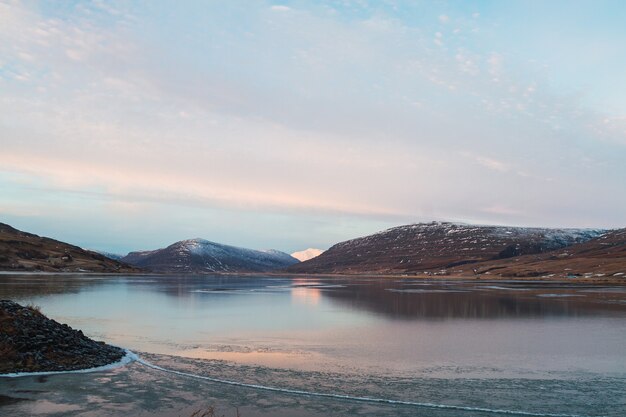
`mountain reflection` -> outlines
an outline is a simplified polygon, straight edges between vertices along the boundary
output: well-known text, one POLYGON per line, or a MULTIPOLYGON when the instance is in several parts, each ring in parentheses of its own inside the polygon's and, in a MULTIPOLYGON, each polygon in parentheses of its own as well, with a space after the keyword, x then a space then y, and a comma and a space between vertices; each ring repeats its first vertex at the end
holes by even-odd
POLYGON ((50 295, 78 293, 88 288, 104 284, 107 278, 98 277, 75 275, 71 277, 61 275, 7 274, 2 274, 0 277, 0 299, 7 299, 18 300, 50 295))
POLYGON ((402 319, 480 319, 525 318, 553 316, 581 316, 614 314, 624 314, 624 305, 606 303, 593 294, 581 294, 574 289, 559 290, 555 293, 553 289, 539 290, 535 288, 497 288, 477 287, 460 284, 455 286, 431 284, 424 288, 407 287, 402 285, 385 282, 372 282, 352 285, 330 291, 324 291, 323 295, 334 302, 355 309, 364 310, 380 315, 402 319))
POLYGON ((402 280, 357 277, 343 278, 246 276, 172 275, 167 276, 21 275, 5 275, 0 277, 0 298, 28 301, 56 294, 75 294, 86 291, 103 293, 107 288, 118 292, 109 296, 120 297, 127 291, 133 291, 163 294, 177 303, 199 302, 208 305, 218 301, 246 305, 251 297, 262 295, 273 298, 267 302, 273 305, 283 300, 292 305, 300 305, 315 309, 329 303, 339 308, 368 312, 383 317, 403 320, 486 319, 613 315, 624 315, 626 310, 626 293, 622 287, 603 287, 560 283, 484 281, 444 281, 402 280))

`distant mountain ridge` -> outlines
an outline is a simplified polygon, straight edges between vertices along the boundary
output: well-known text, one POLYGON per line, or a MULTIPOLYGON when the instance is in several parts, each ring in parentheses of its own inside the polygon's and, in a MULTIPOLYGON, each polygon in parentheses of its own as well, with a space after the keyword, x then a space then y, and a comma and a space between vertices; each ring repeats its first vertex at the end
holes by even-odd
POLYGON ((73 272, 90 272, 119 273, 140 272, 139 269, 112 259, 95 252, 86 250, 70 244, 18 230, 4 223, 0 223, 0 270, 9 271, 73 272))
POLYGON ((165 248, 155 250, 130 252, 121 261, 155 272, 200 273, 213 272, 265 272, 285 268, 299 262, 298 260, 285 253, 275 250, 256 250, 231 246, 209 241, 204 239, 198 238, 176 242, 165 248))
POLYGON ((324 252, 323 250, 314 248, 309 248, 304 250, 295 252, 290 255, 302 262, 304 261, 309 260, 320 255, 320 254, 324 252))
POLYGON ((607 231, 603 229, 560 229, 473 225, 443 222, 430 222, 394 227, 375 234, 338 243, 319 256, 288 268, 289 272, 314 273, 428 273, 454 268, 472 272, 471 264, 490 260, 510 258, 525 255, 542 253, 591 240, 600 236, 607 231))
MULTIPOLYGON (((104 251, 98 250, 92 250, 90 251, 98 253, 110 259, 116 260, 120 260, 126 255, 121 255, 121 254, 104 251)), ((88 250, 90 249, 85 249, 88 250)))
MULTIPOLYGON (((438 275, 504 277, 589 278, 596 281, 610 278, 626 281, 626 229, 560 229, 473 225, 439 222, 432 222, 395 227, 367 236, 339 243, 317 256, 303 262, 285 253, 275 250, 255 250, 226 245, 199 238, 181 241, 162 249, 131 252, 118 261, 95 252, 52 239, 20 231, 0 222, 0 271, 13 271, 131 273, 148 271, 182 273, 241 272, 263 272, 276 271, 292 273, 353 274, 438 275)), ((306 249, 303 258, 316 250, 306 249)))

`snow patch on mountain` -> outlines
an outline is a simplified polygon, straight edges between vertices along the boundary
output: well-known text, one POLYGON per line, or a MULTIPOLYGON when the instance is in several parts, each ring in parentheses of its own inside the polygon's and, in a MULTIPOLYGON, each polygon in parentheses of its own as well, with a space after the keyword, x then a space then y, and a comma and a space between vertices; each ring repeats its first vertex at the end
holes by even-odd
MULTIPOLYGON (((104 251, 95 250, 91 250, 93 252, 99 253, 99 254, 104 256, 110 259, 116 260, 118 261, 122 259, 125 255, 104 251)), ((90 250, 91 249, 84 249, 86 250, 90 250)))
POLYGON ((173 272, 263 272, 284 268, 299 262, 298 260, 283 252, 271 249, 267 250, 256 250, 226 245, 199 238, 196 238, 177 242, 165 248, 152 251, 132 252, 122 259, 126 262, 156 271, 173 272))
POLYGON ((309 248, 304 250, 292 253, 291 255, 292 257, 297 259, 301 262, 303 262, 314 258, 318 256, 324 252, 324 250, 313 248, 309 248))
POLYGON ((603 235, 608 231, 601 229, 560 229, 482 225, 442 222, 411 224, 392 228, 370 235, 350 240, 336 244, 319 256, 301 264, 296 264, 288 270, 294 272, 317 273, 380 273, 422 272, 429 270, 463 269, 463 265, 489 260, 510 258, 523 255, 542 253, 585 242, 603 235))

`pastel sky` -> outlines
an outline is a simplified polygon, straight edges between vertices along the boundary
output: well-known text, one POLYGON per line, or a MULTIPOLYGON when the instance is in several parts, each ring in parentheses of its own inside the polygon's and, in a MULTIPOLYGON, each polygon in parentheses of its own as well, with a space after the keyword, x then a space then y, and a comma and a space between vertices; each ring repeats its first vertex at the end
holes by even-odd
POLYGON ((626 219, 626 3, 622 1, 206 1, 0 1, 0 222, 93 249, 117 252, 162 247, 180 239, 198 237, 240 246, 294 251, 310 247, 326 248, 334 243, 396 225, 420 221, 441 220, 514 225, 586 227, 625 227, 626 219))

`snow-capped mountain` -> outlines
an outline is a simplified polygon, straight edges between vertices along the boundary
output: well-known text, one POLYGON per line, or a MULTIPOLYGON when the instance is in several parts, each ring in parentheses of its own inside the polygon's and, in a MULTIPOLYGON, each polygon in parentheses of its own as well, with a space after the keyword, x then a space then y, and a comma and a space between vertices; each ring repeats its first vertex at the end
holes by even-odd
POLYGON ((372 235, 338 243, 319 256, 291 267, 288 271, 308 273, 417 273, 452 268, 458 269, 462 265, 494 259, 503 259, 528 254, 537 254, 590 240, 603 234, 606 230, 592 229, 560 229, 473 225, 442 222, 431 222, 396 227, 372 235))
POLYGON ((196 273, 209 272, 262 272, 285 268, 300 261, 285 253, 275 250, 255 250, 225 245, 198 238, 177 242, 165 248, 149 251, 131 252, 121 260, 124 262, 157 272, 192 272, 196 273))
POLYGON ((314 248, 309 248, 304 250, 292 253, 291 256, 297 259, 301 262, 303 262, 309 260, 318 256, 324 252, 323 250, 314 248))

